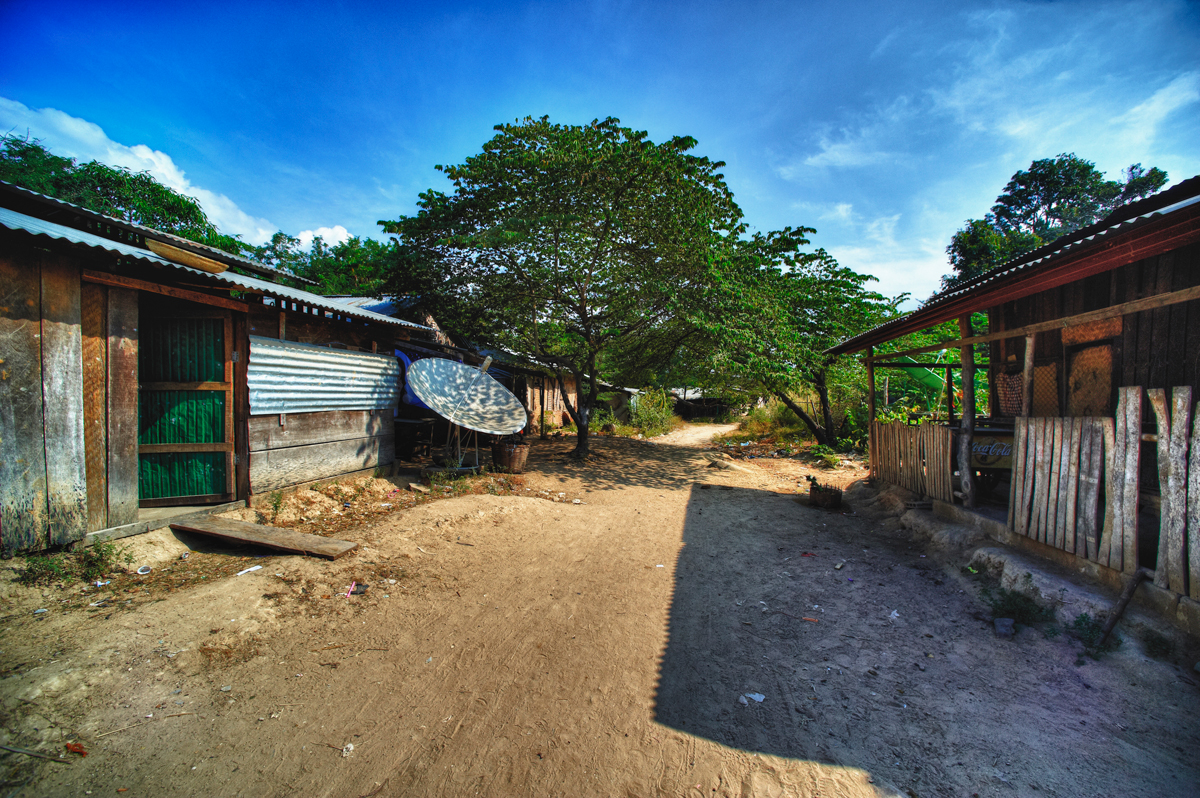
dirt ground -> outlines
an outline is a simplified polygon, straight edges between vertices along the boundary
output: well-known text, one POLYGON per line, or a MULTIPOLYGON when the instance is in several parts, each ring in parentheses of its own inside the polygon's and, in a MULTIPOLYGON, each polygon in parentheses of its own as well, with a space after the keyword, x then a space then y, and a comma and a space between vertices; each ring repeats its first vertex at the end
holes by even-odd
MULTIPOLYGON (((372 509, 338 532, 362 546, 336 563, 220 547, 193 536, 158 533, 133 540, 137 560, 156 569, 144 586, 130 576, 97 608, 78 591, 22 587, 4 570, 0 699, 3 744, 68 758, 69 764, 0 751, 0 777, 12 795, 274 796, 1196 796, 1200 790, 1200 690, 1189 668, 1147 657, 1134 639, 1099 660, 1081 657, 1077 641, 1024 627, 1012 641, 995 638, 963 560, 916 542, 870 490, 855 486, 843 511, 823 511, 796 500, 807 467, 792 459, 739 460, 735 469, 710 468, 703 443, 722 427, 697 425, 652 442, 597 439, 595 460, 582 466, 564 459, 572 439, 535 442, 524 483, 509 491, 416 503, 374 482, 350 502, 372 509), (352 580, 371 585, 365 594, 345 597, 352 580), (70 742, 89 755, 64 752, 70 742)), ((285 508, 299 524, 351 508, 295 499, 285 508)), ((864 471, 853 462, 821 480, 847 486, 864 471)))

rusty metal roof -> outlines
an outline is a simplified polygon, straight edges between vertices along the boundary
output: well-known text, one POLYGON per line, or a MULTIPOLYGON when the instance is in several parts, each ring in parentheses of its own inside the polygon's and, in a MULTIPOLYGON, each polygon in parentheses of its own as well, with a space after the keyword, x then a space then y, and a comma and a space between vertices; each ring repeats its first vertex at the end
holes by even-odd
POLYGON ((113 217, 0 180, 0 197, 5 205, 27 215, 75 228, 115 241, 143 246, 146 238, 163 242, 225 264, 268 277, 281 277, 316 286, 314 281, 169 233, 113 217))
MULTIPOLYGON (((1109 245, 1127 234, 1144 229, 1149 233, 1171 217, 1200 218, 1200 175, 1155 195, 1122 206, 1100 221, 1016 258, 933 297, 920 308, 907 315, 887 322, 826 350, 827 354, 834 355, 858 351, 997 304, 996 291, 1006 291, 1003 301, 1019 298, 1053 286, 1046 285, 1022 291, 1021 287, 1068 260, 1074 263, 1109 251, 1109 245)), ((1141 258, 1132 255, 1122 262, 1109 259, 1097 271, 1108 270, 1141 258)))
POLYGON ((44 236, 137 259, 183 272, 191 278, 198 278, 222 285, 213 287, 235 288, 300 303, 342 315, 360 318, 368 321, 431 332, 431 328, 340 302, 330 298, 230 271, 214 274, 176 263, 138 246, 109 239, 87 232, 23 214, 0 206, 0 226, 38 236, 44 236))

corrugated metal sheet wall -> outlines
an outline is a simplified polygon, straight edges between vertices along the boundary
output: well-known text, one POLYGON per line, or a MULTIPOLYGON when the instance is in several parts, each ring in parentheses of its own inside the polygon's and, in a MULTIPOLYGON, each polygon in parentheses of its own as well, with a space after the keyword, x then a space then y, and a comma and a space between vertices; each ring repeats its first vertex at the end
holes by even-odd
POLYGON ((225 477, 226 457, 224 453, 190 453, 170 453, 142 454, 139 458, 139 494, 142 499, 182 496, 201 496, 225 493, 225 477))
POLYGON ((222 381, 224 377, 224 351, 223 320, 218 318, 195 318, 166 320, 148 319, 143 322, 142 343, 139 350, 139 378, 141 382, 189 382, 222 381))
POLYGON ((139 444, 204 443, 225 442, 225 393, 221 391, 142 391, 139 396, 139 444))
POLYGON ((251 415, 311 412, 333 410, 362 410, 393 409, 398 406, 400 367, 394 356, 337 350, 325 347, 251 336, 248 375, 251 415))

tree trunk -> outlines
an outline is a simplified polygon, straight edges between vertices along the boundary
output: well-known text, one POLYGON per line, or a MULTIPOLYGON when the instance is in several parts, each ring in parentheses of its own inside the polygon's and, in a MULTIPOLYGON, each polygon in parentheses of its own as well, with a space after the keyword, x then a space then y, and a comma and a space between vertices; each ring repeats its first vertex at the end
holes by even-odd
MULTIPOLYGON (((826 371, 823 369, 817 372, 814 382, 814 386, 818 394, 823 420, 823 425, 826 432, 826 437, 832 439, 834 432, 834 427, 828 392, 828 388, 826 382, 826 371)), ((829 442, 824 445, 831 445, 829 442)))
POLYGON ((785 391, 777 390, 772 393, 792 410, 810 430, 818 444, 829 446, 830 442, 829 434, 807 413, 803 409, 800 405, 789 397, 785 391))
POLYGON ((591 413, 598 393, 594 377, 589 380, 589 388, 586 396, 583 391, 581 372, 572 371, 577 387, 577 398, 573 407, 568 397, 560 371, 555 373, 564 404, 577 429, 577 443, 575 448, 571 453, 572 458, 583 459, 589 455, 589 430, 591 413))

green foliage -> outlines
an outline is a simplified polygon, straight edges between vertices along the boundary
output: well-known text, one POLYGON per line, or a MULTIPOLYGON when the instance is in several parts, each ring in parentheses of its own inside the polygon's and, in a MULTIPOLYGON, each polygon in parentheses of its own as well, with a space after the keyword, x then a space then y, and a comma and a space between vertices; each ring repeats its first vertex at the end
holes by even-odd
POLYGON ((587 453, 587 432, 602 380, 634 385, 666 366, 695 331, 686 309, 702 300, 709 264, 727 236, 738 235, 741 214, 719 170, 724 164, 689 154, 696 140, 678 136, 660 144, 610 118, 579 126, 554 124, 544 117, 496 126, 497 134, 462 165, 438 167, 454 185, 450 195, 430 190, 420 195, 418 214, 382 224, 402 239, 388 283, 396 295, 409 295, 468 340, 501 346, 574 376, 579 389, 578 406, 568 408, 581 431, 575 454, 587 453))
POLYGON ((370 239, 362 239, 356 236, 331 246, 319 236, 314 239, 308 253, 301 249, 299 239, 278 231, 268 243, 253 250, 253 257, 259 262, 316 282, 316 287, 306 286, 308 290, 327 295, 379 296, 383 294, 385 280, 396 256, 396 246, 393 240, 383 243, 370 239))
POLYGON ((1167 183, 1167 173, 1155 167, 1145 170, 1139 162, 1123 171, 1123 180, 1106 180, 1094 164, 1069 152, 1056 157, 1034 161, 1028 169, 1016 172, 998 197, 990 212, 981 220, 969 220, 953 237, 947 251, 953 272, 943 276, 941 290, 946 291, 1005 262, 1100 220, 1122 204, 1154 194, 1167 183))
POLYGON ((1093 655, 1113 650, 1119 647, 1123 641, 1115 632, 1110 635, 1103 647, 1099 647, 1100 638, 1103 632, 1104 622, 1099 618, 1093 618, 1089 613, 1082 613, 1075 618, 1068 630, 1083 643, 1087 651, 1093 655))
POLYGON ((270 495, 271 519, 272 523, 275 521, 283 505, 284 496, 282 491, 275 491, 270 495))
POLYGON ((81 547, 74 551, 43 555, 33 555, 25 558, 24 567, 18 570, 17 582, 28 585, 46 585, 59 582, 94 580, 125 565, 131 564, 135 560, 126 547, 110 542, 100 542, 89 546, 81 547))
POLYGON ((675 425, 675 417, 673 411, 673 397, 663 389, 647 388, 640 391, 635 400, 631 419, 633 426, 638 427, 647 438, 671 432, 675 425))
POLYGON ((80 164, 75 159, 54 155, 38 140, 5 135, 0 138, 0 179, 128 222, 147 226, 239 255, 248 247, 236 237, 221 234, 209 220, 197 200, 163 185, 147 172, 134 172, 122 167, 112 167, 96 161, 80 164))
POLYGON ((1026 593, 1007 589, 1003 587, 992 587, 986 586, 981 589, 981 597, 990 608, 994 617, 1001 618, 1010 618, 1019 624, 1030 625, 1054 620, 1055 614, 1054 609, 1040 604, 1026 593))

